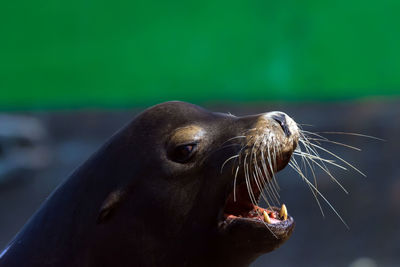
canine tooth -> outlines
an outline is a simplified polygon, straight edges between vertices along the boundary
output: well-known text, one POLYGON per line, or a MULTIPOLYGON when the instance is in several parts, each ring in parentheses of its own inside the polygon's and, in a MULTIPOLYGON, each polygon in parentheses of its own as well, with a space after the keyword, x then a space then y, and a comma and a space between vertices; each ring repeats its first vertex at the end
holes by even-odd
POLYGON ((269 224, 271 224, 271 221, 269 216, 267 212, 265 211, 263 211, 263 213, 264 221, 269 224))
POLYGON ((285 205, 286 204, 282 204, 282 206, 280 212, 280 217, 283 217, 284 220, 287 220, 287 209, 285 205))

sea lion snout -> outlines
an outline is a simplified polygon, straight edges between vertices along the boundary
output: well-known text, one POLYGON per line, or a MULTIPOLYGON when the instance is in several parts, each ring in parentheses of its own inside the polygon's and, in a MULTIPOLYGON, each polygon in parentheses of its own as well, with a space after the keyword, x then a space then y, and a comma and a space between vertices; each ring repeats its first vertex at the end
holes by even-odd
POLYGON ((286 166, 298 144, 298 141, 300 137, 300 132, 296 122, 291 117, 284 113, 279 111, 274 111, 253 116, 243 117, 239 119, 244 121, 247 128, 243 132, 245 147, 244 152, 250 156, 254 156, 264 163, 266 159, 272 160, 270 165, 274 165, 272 169, 276 172, 282 169, 286 166))
POLYGON ((279 123, 279 124, 282 128, 286 136, 289 137, 292 135, 292 132, 296 132, 298 129, 297 130, 297 126, 294 122, 289 116, 282 112, 269 112, 271 113, 267 113, 266 116, 273 118, 275 121, 279 123))
POLYGON ((274 111, 272 112, 264 113, 260 118, 259 120, 274 120, 281 128, 287 138, 291 138, 298 139, 299 135, 299 129, 296 122, 288 115, 286 113, 279 111, 274 111))
POLYGON ((264 115, 262 119, 266 119, 270 120, 273 119, 281 128, 284 134, 279 140, 281 145, 280 149, 283 154, 289 154, 287 158, 288 161, 293 152, 296 148, 298 144, 298 141, 300 137, 300 132, 296 122, 289 116, 286 113, 278 111, 272 111, 274 112, 269 112, 264 115))

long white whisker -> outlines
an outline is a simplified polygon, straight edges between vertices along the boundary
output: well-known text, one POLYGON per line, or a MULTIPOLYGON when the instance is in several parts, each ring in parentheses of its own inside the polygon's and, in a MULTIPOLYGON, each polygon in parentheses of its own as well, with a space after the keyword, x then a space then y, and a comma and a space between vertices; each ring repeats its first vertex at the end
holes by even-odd
POLYGON ((225 161, 222 165, 220 171, 221 174, 223 171, 223 169, 226 163, 235 158, 239 157, 239 155, 235 155, 231 157, 226 160, 225 161))
MULTIPOLYGON (((322 159, 322 158, 316 150, 312 147, 312 143, 303 135, 303 137, 306 139, 301 141, 305 147, 307 152, 310 154, 313 153, 321 163, 322 164, 324 168, 322 168, 326 173, 330 174, 329 168, 326 166, 324 161, 320 159, 322 159)), ((332 165, 335 165, 336 163, 331 162, 332 165)), ((343 166, 339 165, 337 166, 342 166, 340 167, 344 168, 343 166)))
MULTIPOLYGON (((336 210, 332 205, 323 195, 307 178, 303 175, 302 177, 305 182, 315 190, 315 191, 327 204, 334 212, 346 227, 347 228, 349 229, 349 226, 347 224, 336 210)), ((289 164, 292 168, 296 168, 293 164, 289 162, 289 164)))
POLYGON ((348 194, 348 192, 340 182, 328 171, 330 170, 327 170, 317 162, 310 158, 308 159, 312 161, 312 162, 318 166, 330 176, 333 181, 337 183, 346 194, 348 194))
MULTIPOLYGON (((314 189, 306 183, 313 195, 319 208, 321 213, 324 218, 325 216, 322 206, 319 201, 318 196, 314 189)), ((307 176, 303 174, 299 166, 299 165, 294 157, 291 160, 292 164, 297 167, 295 168, 292 167, 294 166, 289 166, 293 168, 304 180, 303 176, 305 177, 307 176)), ((310 163, 307 161, 308 165, 309 164, 312 171, 313 175, 315 175, 313 171, 313 169, 310 163)), ((316 179, 314 176, 315 187, 317 187, 316 179)))
POLYGON ((233 191, 234 197, 234 202, 236 202, 236 184, 238 172, 240 167, 240 162, 238 166, 237 166, 234 178, 234 187, 233 191))
POLYGON ((311 159, 314 159, 329 163, 330 164, 339 168, 344 169, 342 170, 346 170, 348 169, 338 164, 334 163, 334 161, 321 158, 304 152, 294 152, 293 154, 301 156, 304 156, 311 159))
POLYGON ((347 165, 355 170, 362 175, 362 176, 367 177, 365 174, 355 167, 340 157, 326 149, 323 148, 315 144, 310 143, 310 145, 314 146, 314 147, 318 148, 323 151, 328 152, 326 153, 330 154, 338 159, 347 165))
MULTIPOLYGON (((314 181, 315 187, 317 187, 317 181, 313 166, 306 157, 302 156, 301 156, 303 160, 307 163, 311 171, 314 181)), ((324 218, 325 216, 325 215, 321 204, 318 198, 318 196, 314 190, 308 185, 308 186, 314 197, 316 201, 321 213, 324 218)), ((293 159, 295 162, 297 161, 293 158, 293 159)))
POLYGON ((246 138, 246 136, 242 135, 241 136, 237 136, 230 138, 221 144, 223 145, 228 142, 232 140, 242 138, 246 138))
MULTIPOLYGON (((256 152, 255 151, 254 158, 254 167, 255 171, 253 171, 253 176, 259 191, 262 197, 266 202, 267 203, 269 203, 263 191, 264 191, 262 187, 261 188, 261 183, 264 181, 262 177, 262 176, 259 175, 258 171, 257 156, 256 152)), ((265 185, 264 182, 263 185, 265 185)))
POLYGON ((307 138, 308 140, 312 140, 317 141, 326 142, 342 146, 358 151, 361 151, 361 149, 353 146, 349 145, 339 142, 329 140, 325 139, 315 138, 307 138))
MULTIPOLYGON (((270 139, 272 139, 268 144, 267 150, 268 154, 267 157, 268 166, 269 164, 272 179, 277 187, 279 188, 278 184, 277 184, 275 176, 276 162, 276 156, 274 155, 275 151, 275 143, 273 138, 270 139), (269 145, 270 143, 272 144, 273 152, 274 152, 272 156, 271 154, 271 149, 269 145), (274 163, 273 165, 272 159, 274 159, 274 163)), ((279 194, 276 189, 276 192, 279 197, 279 194)))
POLYGON ((245 174, 246 183, 250 199, 253 204, 253 205, 257 205, 257 202, 252 189, 251 184, 249 172, 249 168, 248 163, 246 163, 247 154, 246 154, 244 162, 245 174))
POLYGON ((349 135, 363 137, 377 140, 381 141, 385 141, 387 140, 376 137, 368 135, 361 134, 357 133, 345 132, 331 132, 327 131, 329 132, 317 132, 315 133, 330 134, 349 135))

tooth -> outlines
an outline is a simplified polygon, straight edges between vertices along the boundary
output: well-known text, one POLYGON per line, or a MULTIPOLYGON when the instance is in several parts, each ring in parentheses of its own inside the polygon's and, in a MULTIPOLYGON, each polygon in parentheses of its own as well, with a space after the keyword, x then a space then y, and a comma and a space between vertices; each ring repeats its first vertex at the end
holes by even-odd
POLYGON ((283 217, 284 220, 287 220, 287 209, 285 205, 286 204, 282 204, 282 206, 280 212, 280 217, 283 217))
POLYGON ((271 224, 271 221, 269 216, 267 212, 265 211, 263 211, 263 213, 264 221, 268 223, 269 224, 271 224))

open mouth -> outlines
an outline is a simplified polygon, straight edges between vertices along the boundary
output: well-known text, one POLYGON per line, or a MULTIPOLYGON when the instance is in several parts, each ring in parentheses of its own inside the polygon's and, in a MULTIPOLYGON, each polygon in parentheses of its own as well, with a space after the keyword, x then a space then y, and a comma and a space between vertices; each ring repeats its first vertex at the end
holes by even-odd
POLYGON ((279 203, 275 179, 274 175, 288 165, 294 150, 298 143, 298 129, 294 121, 284 114, 276 113, 280 118, 263 115, 252 128, 243 135, 242 146, 239 152, 228 160, 235 158, 232 164, 232 175, 235 174, 231 188, 227 189, 223 205, 220 208, 218 225, 221 234, 237 245, 239 241, 248 244, 252 243, 251 247, 264 252, 277 247, 289 238, 294 228, 295 223, 293 218, 288 213, 285 205, 272 206, 271 203, 279 203), (261 197, 265 200, 267 208, 259 206, 261 197))
MULTIPOLYGON (((292 228, 294 221, 292 217, 288 215, 286 206, 283 204, 280 208, 271 206, 267 208, 263 208, 257 205, 254 205, 250 198, 249 189, 246 183, 242 182, 233 189, 226 200, 223 210, 223 217, 220 221, 220 227, 226 228, 233 224, 239 223, 242 224, 248 224, 258 228, 258 226, 262 226, 267 231, 274 233, 274 228, 279 228, 280 232, 284 229, 288 229, 292 228)), ((261 191, 251 182, 251 190, 255 200, 259 203, 261 198, 261 191)))

